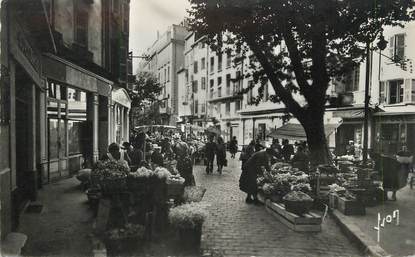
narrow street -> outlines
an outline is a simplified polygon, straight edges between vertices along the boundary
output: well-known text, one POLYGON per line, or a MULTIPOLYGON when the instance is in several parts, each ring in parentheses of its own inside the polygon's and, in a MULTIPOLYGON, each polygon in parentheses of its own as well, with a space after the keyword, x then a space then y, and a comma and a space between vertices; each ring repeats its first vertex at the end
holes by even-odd
POLYGON ((232 159, 228 156, 229 166, 225 168, 224 173, 220 176, 217 172, 212 175, 205 175, 204 166, 195 166, 194 168, 197 184, 208 188, 203 200, 209 204, 210 215, 203 228, 202 245, 206 253, 212 256, 285 256, 362 256, 357 247, 348 240, 328 215, 323 224, 322 233, 302 233, 294 232, 267 213, 263 206, 247 205, 244 201, 245 194, 239 190, 238 183, 240 172, 240 162, 232 159))

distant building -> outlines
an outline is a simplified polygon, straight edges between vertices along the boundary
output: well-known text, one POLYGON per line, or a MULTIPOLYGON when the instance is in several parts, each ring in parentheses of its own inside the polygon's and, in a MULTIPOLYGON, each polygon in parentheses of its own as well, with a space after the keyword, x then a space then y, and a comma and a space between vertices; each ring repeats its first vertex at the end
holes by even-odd
POLYGON ((139 64, 139 70, 149 71, 155 74, 163 88, 157 104, 160 112, 162 125, 175 125, 178 121, 179 102, 178 87, 178 71, 184 64, 184 45, 185 37, 188 32, 185 26, 180 25, 173 25, 167 29, 167 31, 157 38, 153 45, 147 49, 147 51, 142 55, 149 57, 139 64))

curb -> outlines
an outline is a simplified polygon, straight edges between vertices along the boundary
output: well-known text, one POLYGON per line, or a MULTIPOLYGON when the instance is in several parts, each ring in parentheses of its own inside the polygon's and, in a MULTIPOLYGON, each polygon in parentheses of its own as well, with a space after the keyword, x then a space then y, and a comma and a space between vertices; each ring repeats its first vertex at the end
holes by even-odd
POLYGON ((358 244, 359 248, 363 250, 365 254, 375 257, 389 257, 393 255, 388 254, 384 249, 371 238, 361 231, 361 230, 357 225, 353 223, 352 219, 336 210, 333 210, 331 215, 339 226, 343 232, 349 239, 358 244))

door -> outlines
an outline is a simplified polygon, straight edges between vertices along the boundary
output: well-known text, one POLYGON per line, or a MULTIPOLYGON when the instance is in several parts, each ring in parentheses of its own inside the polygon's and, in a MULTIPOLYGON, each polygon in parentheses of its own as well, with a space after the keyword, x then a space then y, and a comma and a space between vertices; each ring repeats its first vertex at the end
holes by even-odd
POLYGON ((47 182, 64 177, 68 175, 67 162, 67 125, 65 117, 66 117, 66 104, 52 101, 49 101, 48 108, 48 164, 49 162, 48 171, 48 175, 47 182), (61 108, 56 108, 59 106, 61 108))

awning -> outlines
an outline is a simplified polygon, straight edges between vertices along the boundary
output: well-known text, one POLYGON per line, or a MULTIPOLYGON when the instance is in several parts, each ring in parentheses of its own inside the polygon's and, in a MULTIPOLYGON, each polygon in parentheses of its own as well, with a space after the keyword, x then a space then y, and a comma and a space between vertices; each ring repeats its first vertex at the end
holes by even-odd
MULTIPOLYGON (((307 139, 305 131, 302 125, 301 124, 293 123, 289 123, 284 125, 283 126, 272 131, 268 136, 269 137, 284 139, 294 140, 299 141, 307 141, 307 139)), ((326 124, 324 125, 326 138, 327 137, 333 133, 341 124, 341 122, 337 122, 339 123, 330 124, 326 124)))

